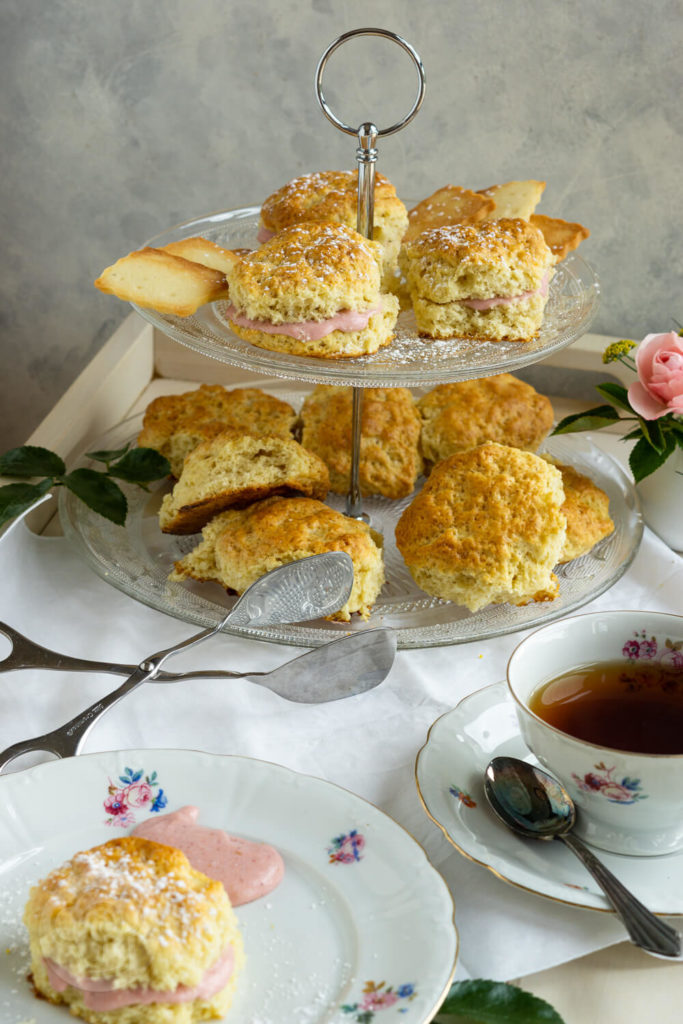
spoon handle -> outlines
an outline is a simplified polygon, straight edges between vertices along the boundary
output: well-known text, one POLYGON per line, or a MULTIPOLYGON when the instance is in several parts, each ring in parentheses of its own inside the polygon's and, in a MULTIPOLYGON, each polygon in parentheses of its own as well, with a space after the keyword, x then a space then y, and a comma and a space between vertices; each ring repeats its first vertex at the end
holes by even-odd
POLYGON ((634 944, 648 952, 661 957, 676 958, 681 956, 681 936, 677 931, 655 915, 640 902, 584 844, 574 833, 565 833, 557 836, 582 862, 601 888, 626 928, 634 944))

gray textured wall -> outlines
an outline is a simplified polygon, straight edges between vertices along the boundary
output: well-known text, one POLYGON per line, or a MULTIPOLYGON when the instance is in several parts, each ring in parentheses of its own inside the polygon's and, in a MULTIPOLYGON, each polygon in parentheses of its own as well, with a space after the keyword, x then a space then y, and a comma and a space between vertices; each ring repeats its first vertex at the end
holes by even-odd
MULTIPOLYGON (((633 337, 683 321, 681 202, 683 6, 679 0, 366 0, 155 0, 3 0, 0 16, 0 215, 2 219, 0 447, 21 443, 128 313, 128 306, 93 289, 92 281, 104 267, 163 228, 213 210, 256 204, 282 183, 307 170, 354 166, 354 142, 326 122, 314 98, 313 77, 320 54, 339 33, 366 25, 387 27, 405 36, 421 53, 427 72, 427 97, 412 126, 381 144, 379 167, 406 197, 420 197, 449 182, 477 188, 514 178, 536 177, 548 182, 540 211, 585 223, 593 233, 580 252, 596 267, 603 283, 603 300, 593 331, 633 337)), ((333 55, 325 85, 350 122, 391 117, 412 100, 415 84, 409 59, 390 45, 367 41, 333 55), (374 51, 378 68, 367 76, 367 105, 363 100, 361 61, 374 51)))

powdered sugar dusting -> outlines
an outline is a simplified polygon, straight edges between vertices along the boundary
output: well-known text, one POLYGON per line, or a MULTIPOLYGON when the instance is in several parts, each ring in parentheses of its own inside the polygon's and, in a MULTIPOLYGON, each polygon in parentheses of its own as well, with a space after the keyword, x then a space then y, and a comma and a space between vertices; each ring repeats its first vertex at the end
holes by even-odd
POLYGON ((75 906, 80 913, 86 913, 93 907, 108 901, 116 901, 122 911, 141 915, 150 925, 160 929, 159 940, 163 944, 184 939, 196 927, 199 920, 208 909, 206 891, 192 889, 184 878, 165 869, 159 870, 155 862, 133 857, 126 851, 121 852, 114 842, 77 854, 70 861, 49 875, 44 884, 50 892, 50 901, 56 906, 75 906))

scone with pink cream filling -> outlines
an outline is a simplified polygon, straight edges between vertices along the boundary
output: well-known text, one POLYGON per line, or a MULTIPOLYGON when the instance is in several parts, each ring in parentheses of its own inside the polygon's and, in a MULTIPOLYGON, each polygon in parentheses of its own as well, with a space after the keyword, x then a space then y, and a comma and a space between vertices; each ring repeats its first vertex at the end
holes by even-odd
POLYGON ((76 855, 32 888, 23 917, 29 933, 33 982, 37 993, 53 1003, 65 1004, 72 1014, 94 1024, 188 1024, 222 1017, 230 1006, 245 955, 234 911, 222 884, 193 869, 182 851, 136 836, 122 837, 76 855))
POLYGON ((422 335, 433 338, 463 337, 486 341, 512 340, 527 341, 536 335, 542 323, 556 259, 539 229, 519 218, 503 218, 474 225, 458 224, 427 230, 405 245, 400 259, 410 293, 418 330, 422 335))
POLYGON ((259 347, 297 355, 327 358, 346 358, 372 353, 391 341, 398 312, 398 298, 380 290, 382 251, 380 244, 364 238, 351 228, 336 224, 305 223, 286 228, 258 250, 244 255, 229 272, 230 304, 226 314, 232 330, 239 336, 259 347))

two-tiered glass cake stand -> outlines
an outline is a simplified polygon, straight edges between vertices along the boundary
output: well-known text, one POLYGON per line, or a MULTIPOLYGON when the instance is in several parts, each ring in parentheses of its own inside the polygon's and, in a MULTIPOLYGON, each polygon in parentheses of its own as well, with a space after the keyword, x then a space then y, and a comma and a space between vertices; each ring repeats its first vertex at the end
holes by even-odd
MULTIPOLYGON (((438 384, 509 372, 538 361, 566 347, 585 333, 597 307, 600 286, 590 266, 574 253, 558 264, 551 285, 543 323, 537 337, 528 342, 476 342, 460 339, 436 341, 419 337, 412 312, 400 312, 393 342, 372 356, 334 360, 296 356, 258 348, 234 335, 225 317, 225 302, 201 307, 195 315, 183 319, 135 306, 140 315, 171 338, 202 355, 282 381, 282 386, 266 388, 298 409, 309 385, 320 384, 354 387, 354 394, 366 387, 409 387, 418 395, 438 384)), ((476 613, 424 593, 414 583, 394 543, 394 526, 411 498, 396 501, 374 497, 362 498, 362 512, 384 539, 386 581, 368 622, 333 623, 324 621, 259 629, 240 628, 233 631, 265 640, 302 646, 317 646, 344 632, 384 625, 396 629, 399 648, 425 647, 474 641, 535 626, 567 614, 605 591, 625 572, 636 553, 643 530, 634 488, 619 465, 592 445, 575 437, 549 439, 542 449, 592 478, 608 495, 615 531, 586 555, 557 569, 561 592, 554 601, 523 606, 492 605, 476 613)), ((161 534, 157 518, 158 505, 170 484, 158 483, 150 495, 138 488, 128 488, 129 509, 126 527, 118 527, 94 513, 63 488, 60 492, 60 513, 65 530, 98 575, 136 599, 190 623, 213 626, 235 599, 216 584, 168 581, 172 564, 194 546, 198 539, 161 534)), ((201 236, 227 248, 256 248, 260 208, 254 206, 210 215, 172 227, 146 244, 158 247, 183 238, 201 236)), ((374 183, 362 161, 377 159, 372 135, 365 124, 359 130, 359 225, 372 232, 372 202, 369 212, 360 193, 374 183)), ((401 43, 417 63, 421 85, 415 107, 402 126, 419 108, 425 80, 419 59, 408 44, 384 30, 360 30, 337 40, 326 52, 318 68, 318 94, 327 115, 320 81, 327 56, 350 35, 365 33, 387 35, 401 43)), ((141 416, 121 424, 90 448, 115 449, 136 438, 141 426, 141 416)), ((360 514, 353 490, 347 497, 329 494, 327 502, 340 511, 360 514)), ((355 462, 358 457, 358 437, 354 437, 355 462)))

